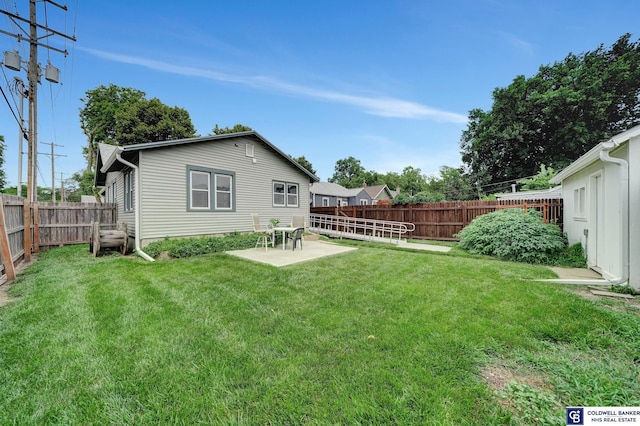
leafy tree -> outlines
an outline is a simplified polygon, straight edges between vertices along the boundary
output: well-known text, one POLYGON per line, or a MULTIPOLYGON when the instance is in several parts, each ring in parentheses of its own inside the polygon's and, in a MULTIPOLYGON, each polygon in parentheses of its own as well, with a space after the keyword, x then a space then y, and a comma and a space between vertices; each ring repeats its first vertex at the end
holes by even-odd
POLYGON ((291 157, 291 158, 303 167, 308 171, 313 174, 316 175, 316 171, 313 167, 311 162, 306 159, 305 156, 301 156, 297 158, 291 157))
POLYGON ((115 114, 116 141, 122 146, 140 143, 195 137, 195 128, 192 123, 188 112, 184 109, 177 107, 169 107, 156 98, 149 100, 140 100, 129 105, 115 114))
POLYGON ((88 139, 87 147, 83 149, 87 160, 86 172, 90 172, 94 165, 98 143, 104 143, 117 144, 116 139, 116 114, 130 105, 145 99, 145 93, 139 90, 130 88, 120 87, 111 83, 109 86, 100 86, 95 89, 89 90, 85 93, 85 97, 80 99, 84 103, 84 107, 80 109, 80 121, 81 127, 88 139))
POLYGON ((535 174, 542 164, 555 169, 563 168, 583 154, 600 141, 640 122, 640 42, 630 42, 630 34, 625 34, 608 49, 601 45, 596 50, 577 55, 571 53, 563 60, 550 65, 541 66, 537 74, 530 78, 518 75, 507 88, 496 88, 493 92, 493 104, 490 111, 475 109, 470 111, 468 125, 461 138, 462 158, 473 182, 485 184, 518 179, 535 174))
POLYGON ((444 200, 455 201, 475 199, 477 195, 473 184, 470 179, 469 175, 464 173, 463 168, 455 168, 447 166, 442 166, 439 171, 439 176, 429 180, 428 185, 430 192, 435 193, 442 193, 444 200))
POLYGON ((540 171, 534 176, 531 178, 518 180, 517 183, 522 185, 521 190, 535 190, 548 189, 552 187, 550 181, 556 174, 555 170, 542 164, 540 167, 540 171))
POLYGON ((248 131, 254 130, 253 129, 245 125, 241 124, 237 124, 235 125, 231 128, 228 127, 220 128, 217 123, 211 133, 217 135, 235 133, 236 133, 248 131))
POLYGON ((427 182, 425 177, 422 173, 420 168, 415 168, 411 166, 406 166, 403 170, 402 174, 400 176, 400 180, 399 184, 401 192, 405 192, 410 195, 414 195, 420 192, 424 192, 427 188, 427 182))
POLYGON ((365 182, 365 170, 360 161, 351 156, 347 158, 339 160, 336 163, 333 176, 329 178, 329 182, 336 183, 346 188, 353 188, 362 187, 365 182))
POLYGON ((4 155, 4 151, 6 146, 4 142, 4 136, 0 135, 0 191, 2 191, 5 187, 7 183, 6 176, 6 174, 3 167, 5 162, 4 155))

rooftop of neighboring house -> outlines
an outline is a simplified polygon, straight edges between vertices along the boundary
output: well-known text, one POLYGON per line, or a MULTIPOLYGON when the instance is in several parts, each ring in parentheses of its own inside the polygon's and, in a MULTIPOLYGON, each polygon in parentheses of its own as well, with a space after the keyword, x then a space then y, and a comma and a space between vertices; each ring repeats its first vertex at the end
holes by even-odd
POLYGON ((341 197, 352 197, 358 194, 364 188, 346 188, 338 184, 330 182, 315 182, 310 185, 310 192, 313 194, 330 196, 341 197))

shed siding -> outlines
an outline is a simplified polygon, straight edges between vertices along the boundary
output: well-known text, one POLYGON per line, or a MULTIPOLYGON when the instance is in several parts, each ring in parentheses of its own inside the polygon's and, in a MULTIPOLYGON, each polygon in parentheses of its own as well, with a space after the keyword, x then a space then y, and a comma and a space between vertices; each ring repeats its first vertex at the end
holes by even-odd
MULTIPOLYGON (((114 180, 116 181, 116 189, 115 193, 117 206, 117 221, 126 223, 129 236, 135 236, 135 217, 134 213, 136 208, 135 203, 135 195, 134 198, 134 211, 124 211, 124 174, 121 172, 112 172, 108 173, 105 181, 107 186, 111 186, 114 180)), ((134 196, 135 194, 135 178, 132 182, 134 190, 134 196)), ((126 169, 124 172, 128 171, 130 169, 126 169)))
MULTIPOLYGON (((563 194, 565 210, 565 230, 570 244, 581 242, 585 249, 589 266, 598 270, 607 278, 614 278, 622 275, 621 264, 620 260, 622 255, 620 225, 620 203, 619 186, 620 182, 618 166, 598 161, 563 181, 563 194), (575 209, 581 202, 575 198, 582 187, 585 191, 585 205, 584 214, 579 214, 575 209), (596 187, 596 177, 599 181, 600 186, 596 187)), ((615 157, 628 158, 626 146, 611 155, 615 157)))
POLYGON ((207 142, 140 151, 140 162, 142 194, 141 245, 166 237, 178 237, 223 234, 233 232, 248 232, 253 231, 251 213, 259 213, 262 222, 266 223, 272 218, 278 218, 284 224, 290 223, 294 214, 309 217, 309 177, 263 143, 249 139, 234 139, 225 141, 207 142), (235 172, 235 211, 211 211, 203 212, 187 211, 187 165, 235 172), (272 184, 274 180, 299 184, 298 207, 272 207, 272 184), (245 143, 253 143, 255 156, 249 158, 245 153, 245 143))
POLYGON ((640 136, 632 139, 627 143, 629 152, 628 151, 629 171, 630 175, 629 186, 629 192, 630 202, 629 206, 630 228, 630 274, 629 285, 636 289, 640 289, 640 262, 636 261, 640 258, 640 222, 638 219, 640 216, 640 136))

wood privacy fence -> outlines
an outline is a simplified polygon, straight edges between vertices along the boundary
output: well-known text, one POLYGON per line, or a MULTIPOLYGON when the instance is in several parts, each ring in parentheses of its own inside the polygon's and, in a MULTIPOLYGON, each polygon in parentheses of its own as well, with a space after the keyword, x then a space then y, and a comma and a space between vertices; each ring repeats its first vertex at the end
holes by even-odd
POLYGON ((501 209, 510 208, 518 208, 526 211, 531 208, 541 211, 545 222, 557 224, 562 227, 563 204, 561 199, 543 200, 506 200, 445 202, 418 204, 396 205, 375 205, 332 207, 311 207, 311 213, 331 215, 344 215, 349 217, 413 223, 416 229, 407 237, 418 239, 445 240, 457 240, 455 235, 472 221, 475 217, 501 209))
POLYGON ((3 223, 0 223, 0 240, 2 247, 0 254, 0 260, 2 264, 2 279, 13 279, 7 274, 14 264, 24 260, 29 261, 31 253, 37 253, 43 248, 73 244, 88 243, 91 233, 91 222, 98 222, 115 225, 117 217, 116 204, 78 203, 63 203, 41 202, 30 204, 25 198, 2 194, 0 200, 3 223), (9 255, 12 265, 8 266, 9 255))

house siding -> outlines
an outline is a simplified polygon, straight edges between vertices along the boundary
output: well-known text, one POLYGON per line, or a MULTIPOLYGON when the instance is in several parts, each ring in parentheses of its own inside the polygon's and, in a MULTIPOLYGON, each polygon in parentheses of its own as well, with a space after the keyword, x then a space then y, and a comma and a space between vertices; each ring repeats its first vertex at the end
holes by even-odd
POLYGON ((249 232, 253 230, 251 214, 258 213, 264 224, 272 218, 278 218, 284 224, 290 223, 294 215, 309 217, 309 177, 263 143, 249 138, 238 138, 212 143, 202 143, 174 146, 158 149, 140 150, 140 158, 142 207, 141 222, 141 246, 145 245, 155 240, 167 237, 179 237, 224 234, 234 232, 249 232), (212 169, 235 172, 235 211, 188 211, 187 166, 205 167, 212 169), (298 184, 299 192, 298 207, 272 207, 272 186, 273 180, 298 184), (248 142, 254 146, 254 157, 246 156, 245 146, 248 142))
MULTIPOLYGON (((135 185, 135 175, 133 175, 132 186, 134 192, 133 203, 133 211, 124 211, 124 173, 120 172, 111 172, 107 174, 106 182, 106 186, 111 186, 114 180, 116 181, 115 197, 115 201, 117 204, 117 214, 118 222, 126 223, 128 234, 133 237, 135 234, 135 207, 136 209, 135 200, 136 202, 135 193, 136 190, 135 185)), ((126 168, 123 172, 129 171, 131 169, 126 168)))

